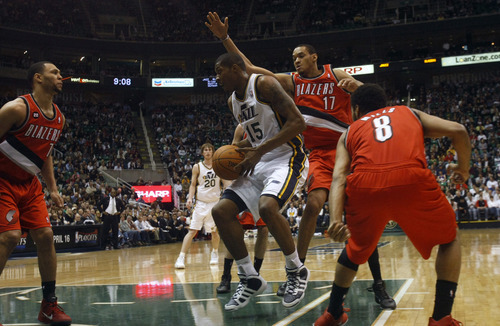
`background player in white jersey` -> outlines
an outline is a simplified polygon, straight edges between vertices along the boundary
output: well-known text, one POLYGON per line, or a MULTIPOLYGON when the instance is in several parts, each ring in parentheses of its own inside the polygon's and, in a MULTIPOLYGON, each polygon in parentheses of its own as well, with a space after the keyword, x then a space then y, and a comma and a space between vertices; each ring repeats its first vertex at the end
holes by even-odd
POLYGON ((219 201, 221 190, 221 184, 222 180, 214 173, 212 166, 212 162, 214 150, 214 146, 210 143, 206 143, 201 146, 201 149, 204 160, 193 166, 191 182, 188 197, 186 204, 188 209, 193 208, 193 200, 196 193, 196 203, 192 215, 189 231, 184 238, 180 253, 175 264, 175 268, 180 269, 185 268, 185 256, 190 247, 192 240, 196 234, 204 226, 206 231, 211 234, 212 248, 210 264, 214 265, 218 263, 218 251, 220 239, 217 229, 211 214, 212 207, 219 201))
POLYGON ((215 69, 217 82, 226 90, 233 93, 227 102, 234 116, 247 134, 246 141, 238 143, 239 151, 245 153, 245 158, 237 167, 240 171, 240 175, 225 191, 221 199, 212 210, 213 216, 223 240, 237 264, 240 281, 236 292, 225 306, 225 310, 237 310, 247 305, 251 298, 263 292, 268 284, 256 271, 251 261, 244 240, 244 230, 235 215, 248 208, 256 220, 261 217, 267 225, 269 230, 285 255, 287 276, 287 290, 281 303, 286 307, 293 307, 303 299, 310 273, 300 260, 286 219, 280 214, 280 210, 294 194, 297 188, 304 179, 308 163, 304 151, 301 133, 305 128, 305 122, 293 101, 284 91, 275 78, 253 74, 249 76, 242 58, 235 53, 225 53, 216 60, 215 69))

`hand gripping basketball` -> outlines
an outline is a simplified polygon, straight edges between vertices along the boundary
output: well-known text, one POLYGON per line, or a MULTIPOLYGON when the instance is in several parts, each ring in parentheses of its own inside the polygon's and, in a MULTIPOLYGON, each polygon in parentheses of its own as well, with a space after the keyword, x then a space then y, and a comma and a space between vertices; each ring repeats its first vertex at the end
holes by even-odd
POLYGON ((245 159, 245 155, 235 150, 239 147, 232 145, 224 145, 218 149, 214 154, 212 162, 213 168, 216 174, 221 178, 227 180, 234 180, 240 176, 240 171, 235 169, 238 164, 245 159))

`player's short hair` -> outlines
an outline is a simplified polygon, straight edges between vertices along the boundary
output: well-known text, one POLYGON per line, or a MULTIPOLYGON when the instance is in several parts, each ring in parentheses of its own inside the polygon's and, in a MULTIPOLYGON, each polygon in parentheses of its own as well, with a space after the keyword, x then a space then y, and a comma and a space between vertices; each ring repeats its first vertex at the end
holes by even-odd
POLYGON ((316 50, 312 45, 308 44, 300 44, 296 46, 296 48, 301 47, 307 48, 306 49, 309 54, 317 54, 317 51, 316 50))
POLYGON ((225 67, 230 67, 235 64, 239 66, 243 71, 246 71, 246 66, 244 61, 241 56, 235 53, 225 53, 218 57, 215 63, 225 67))
POLYGON ((201 151, 203 152, 205 148, 209 147, 210 149, 211 147, 212 151, 215 151, 215 148, 213 144, 209 143, 204 143, 201 147, 201 151))
POLYGON ((52 64, 51 62, 47 61, 40 61, 31 65, 29 69, 28 68, 27 80, 30 86, 34 85, 33 84, 33 79, 35 74, 39 73, 43 73, 43 72, 45 68, 45 64, 52 64))
POLYGON ((351 96, 351 103, 352 107, 359 107, 360 114, 364 114, 387 106, 387 98, 384 90, 379 85, 367 83, 359 87, 351 96))

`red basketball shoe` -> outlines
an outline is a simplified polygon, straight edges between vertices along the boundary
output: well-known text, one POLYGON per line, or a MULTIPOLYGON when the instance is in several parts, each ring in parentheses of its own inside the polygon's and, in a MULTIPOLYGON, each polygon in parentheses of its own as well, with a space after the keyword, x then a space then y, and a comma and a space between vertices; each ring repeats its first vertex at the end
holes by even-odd
POLYGON ((53 302, 49 302, 43 299, 41 304, 41 308, 38 316, 38 320, 43 323, 53 325, 65 326, 71 324, 72 320, 63 310, 57 303, 57 299, 53 302))
POLYGON ((448 315, 437 321, 436 322, 433 318, 429 318, 429 322, 428 326, 459 326, 463 325, 463 323, 452 318, 451 315, 448 315))
POLYGON ((325 308, 325 310, 322 316, 321 316, 315 321, 314 326, 342 326, 347 324, 348 318, 347 314, 344 311, 343 313, 339 319, 335 319, 332 314, 330 314, 325 308))

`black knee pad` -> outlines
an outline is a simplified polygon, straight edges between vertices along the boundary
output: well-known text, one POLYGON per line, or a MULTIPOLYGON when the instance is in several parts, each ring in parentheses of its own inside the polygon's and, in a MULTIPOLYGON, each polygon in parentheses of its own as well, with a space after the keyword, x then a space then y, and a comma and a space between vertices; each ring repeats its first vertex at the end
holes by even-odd
POLYGON ((345 248, 344 248, 340 256, 339 257, 337 262, 344 266, 357 272, 358 270, 359 265, 354 263, 349 259, 345 248))

